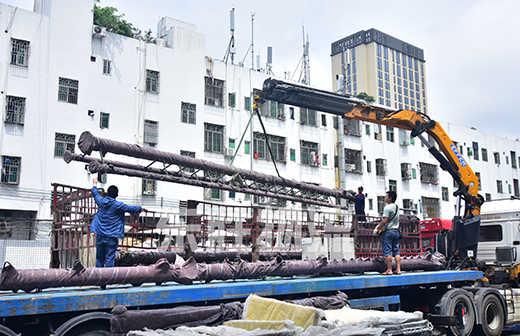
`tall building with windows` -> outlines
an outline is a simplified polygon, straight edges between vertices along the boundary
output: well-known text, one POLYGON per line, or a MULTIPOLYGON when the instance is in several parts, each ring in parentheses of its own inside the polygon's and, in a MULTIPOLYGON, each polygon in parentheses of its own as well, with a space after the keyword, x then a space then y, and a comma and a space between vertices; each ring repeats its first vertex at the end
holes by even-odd
POLYGON ((373 28, 368 30, 363 30, 332 43, 331 47, 332 65, 332 71, 333 77, 338 78, 333 80, 333 89, 355 95, 364 92, 374 97, 377 103, 396 109, 404 109, 421 112, 428 114, 428 107, 425 68, 424 50, 373 28))

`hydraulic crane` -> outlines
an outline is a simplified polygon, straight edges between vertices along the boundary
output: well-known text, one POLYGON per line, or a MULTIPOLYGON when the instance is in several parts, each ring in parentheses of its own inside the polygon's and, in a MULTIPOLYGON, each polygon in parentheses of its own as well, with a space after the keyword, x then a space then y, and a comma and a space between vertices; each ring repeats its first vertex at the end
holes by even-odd
POLYGON ((478 178, 439 123, 429 118, 426 114, 408 110, 395 110, 382 106, 368 103, 363 100, 347 95, 338 94, 310 87, 277 80, 270 78, 264 81, 262 92, 255 99, 255 111, 259 105, 268 100, 336 115, 342 118, 349 118, 394 127, 411 131, 411 136, 419 138, 429 151, 439 162, 442 169, 449 172, 460 188, 453 193, 457 198, 457 212, 454 220, 454 229, 446 233, 443 242, 439 241, 439 247, 444 245, 448 249, 444 251, 451 259, 464 261, 476 257, 476 253, 480 224, 480 208, 484 201, 483 197, 478 194, 478 178), (440 150, 433 146, 424 138, 423 133, 427 133, 436 141, 440 150), (465 201, 463 214, 461 216, 461 200, 465 201))

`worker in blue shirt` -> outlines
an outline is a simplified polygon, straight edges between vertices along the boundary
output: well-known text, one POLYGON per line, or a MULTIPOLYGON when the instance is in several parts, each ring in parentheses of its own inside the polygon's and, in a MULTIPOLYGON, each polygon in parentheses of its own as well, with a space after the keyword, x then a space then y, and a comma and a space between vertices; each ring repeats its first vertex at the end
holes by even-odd
POLYGON ((365 206, 365 194, 363 194, 363 188, 361 185, 358 189, 358 193, 354 197, 355 209, 355 213, 358 220, 359 221, 366 221, 365 206))
POLYGON ((97 179, 94 178, 92 192, 98 207, 98 211, 93 220, 90 228, 96 235, 96 267, 114 267, 115 261, 115 256, 118 244, 118 239, 124 239, 125 212, 134 213, 138 213, 142 211, 149 211, 141 206, 131 206, 116 200, 118 193, 118 188, 112 185, 108 188, 106 197, 101 196, 97 188, 97 179))

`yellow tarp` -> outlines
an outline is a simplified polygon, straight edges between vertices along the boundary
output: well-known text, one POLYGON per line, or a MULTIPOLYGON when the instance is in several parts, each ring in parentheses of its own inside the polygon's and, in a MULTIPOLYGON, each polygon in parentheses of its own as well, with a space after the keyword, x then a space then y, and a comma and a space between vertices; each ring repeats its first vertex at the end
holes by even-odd
POLYGON ((316 325, 320 318, 315 307, 306 307, 288 303, 274 299, 264 298, 254 295, 249 295, 244 306, 243 320, 270 321, 280 321, 289 320, 294 321, 294 324, 305 329, 312 325, 316 325))

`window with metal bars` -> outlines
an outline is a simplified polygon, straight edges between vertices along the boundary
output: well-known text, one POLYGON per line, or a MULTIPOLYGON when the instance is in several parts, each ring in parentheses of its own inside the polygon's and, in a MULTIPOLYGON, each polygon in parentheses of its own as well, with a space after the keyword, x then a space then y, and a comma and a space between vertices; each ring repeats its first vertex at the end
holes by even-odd
POLYGON ((146 179, 142 179, 142 194, 146 196, 155 196, 157 193, 157 181, 155 180, 146 179))
POLYGON ((401 176, 402 180, 408 180, 412 179, 412 164, 410 163, 401 163, 401 176))
POLYGON ((262 159, 271 160, 271 156, 269 150, 267 146, 267 141, 271 149, 274 161, 286 162, 286 138, 278 136, 272 135, 267 134, 267 138, 263 133, 255 132, 253 141, 254 151, 254 158, 258 159, 262 159))
POLYGON ((159 72, 157 71, 147 69, 146 72, 146 92, 148 92, 158 94, 160 90, 159 82, 160 76, 159 72))
POLYGON ((55 133, 55 139, 54 156, 57 157, 63 157, 64 154, 67 150, 73 153, 74 153, 75 145, 75 135, 59 133, 55 133))
POLYGON ((223 153, 224 126, 220 125, 205 123, 204 144, 205 151, 210 152, 219 153, 223 153))
POLYGON ((6 111, 5 122, 7 123, 20 124, 24 125, 25 105, 26 98, 11 96, 6 96, 6 111))
POLYGON ((346 172, 362 174, 363 173, 362 158, 362 151, 346 148, 345 149, 345 170, 346 172))
POLYGON ((343 119, 344 130, 344 134, 347 135, 356 136, 360 137, 361 135, 361 131, 360 122, 359 120, 351 119, 343 119))
POLYGON ((423 183, 434 184, 438 184, 438 170, 436 165, 429 164, 420 162, 420 170, 421 182, 423 183))
POLYGON ((73 104, 77 104, 78 102, 79 82, 80 81, 61 77, 59 79, 59 86, 58 101, 61 101, 73 104))
POLYGON ((377 196, 377 210, 379 215, 382 215, 383 213, 386 202, 385 201, 385 196, 377 196))
POLYGON ((21 157, 6 156, 2 156, 2 165, 1 182, 8 184, 19 184, 20 180, 21 157))
POLYGON ((205 77, 205 104, 210 106, 223 107, 224 105, 224 95, 225 81, 217 79, 210 77, 205 77))
POLYGON ((181 121, 183 123, 196 124, 196 104, 189 103, 185 102, 181 102, 181 112, 182 110, 181 116, 182 114, 181 121))
POLYGON ((150 120, 145 120, 144 129, 144 143, 151 147, 155 147, 157 145, 158 141, 158 122, 150 120))
POLYGON ((316 143, 303 140, 300 140, 300 163, 303 165, 318 166, 320 165, 319 160, 319 145, 316 143))
POLYGON ((432 218, 439 218, 441 217, 440 210, 440 206, 439 199, 437 198, 422 197, 422 203, 423 215, 425 219, 427 218, 431 219, 432 218))
POLYGON ((107 59, 103 59, 103 74, 106 75, 111 75, 112 61, 107 59))
POLYGON ((11 38, 11 64, 23 67, 28 67, 29 49, 30 42, 23 40, 11 38))

